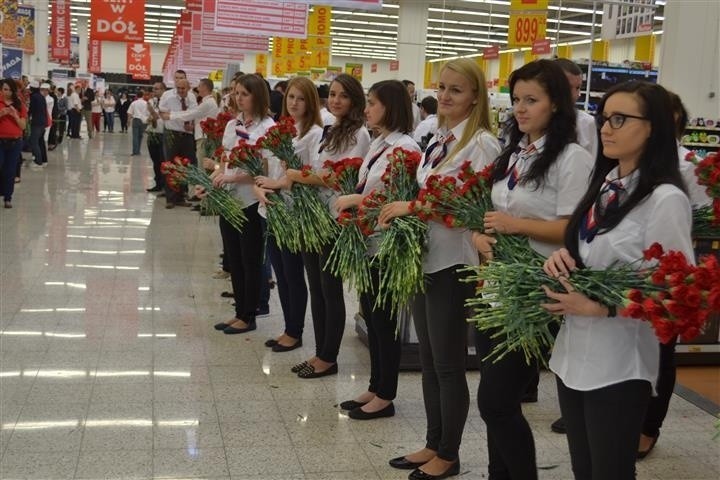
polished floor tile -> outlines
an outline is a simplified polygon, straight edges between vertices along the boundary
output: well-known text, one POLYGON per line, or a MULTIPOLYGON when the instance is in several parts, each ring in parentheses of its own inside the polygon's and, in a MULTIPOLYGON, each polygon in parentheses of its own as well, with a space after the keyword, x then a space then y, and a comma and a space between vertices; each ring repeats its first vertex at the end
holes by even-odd
MULTIPOLYGON (((289 371, 293 365, 315 354, 309 308, 303 347, 288 353, 273 353, 263 342, 282 333, 283 322, 276 289, 271 294, 271 314, 258 320, 258 330, 245 335, 230 336, 214 330, 212 324, 232 317, 231 301, 219 297, 220 292, 231 289, 230 281, 213 279, 221 246, 217 221, 180 208, 165 210, 164 201, 144 191, 152 185, 152 168, 147 156, 130 157, 130 135, 100 133, 94 140, 67 140, 50 155, 50 164, 39 172, 25 168, 14 196, 14 208, 0 213, 0 479, 99 479, 330 480, 406 479, 408 472, 390 468, 386 461, 424 446, 425 424, 420 373, 401 373, 395 417, 365 422, 352 421, 337 405, 367 389, 369 366, 368 349, 358 340, 351 317, 358 308, 353 292, 346 292, 348 319, 339 359, 339 375, 303 381, 289 371)), ((655 452, 637 466, 640 480, 708 479, 720 477, 720 443, 712 440, 715 418, 679 397, 674 397, 655 452)), ((553 377, 542 374, 539 402, 522 407, 535 434, 540 479, 572 479, 565 437, 550 432, 549 424, 559 415, 553 377)), ((475 405, 471 403, 461 451, 463 479, 487 477, 486 430, 475 405)), ((471 398, 478 387, 478 372, 467 372, 471 398)))

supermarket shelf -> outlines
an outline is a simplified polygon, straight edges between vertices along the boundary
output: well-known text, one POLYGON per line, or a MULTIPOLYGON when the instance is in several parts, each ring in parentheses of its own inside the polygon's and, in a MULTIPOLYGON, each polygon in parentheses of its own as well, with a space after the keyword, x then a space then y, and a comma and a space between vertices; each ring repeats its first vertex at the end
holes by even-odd
POLYGON ((720 128, 716 127, 712 127, 692 126, 686 126, 685 130, 702 131, 707 131, 720 132, 720 128))
POLYGON ((684 142, 680 145, 688 147, 697 147, 716 148, 720 148, 720 144, 716 143, 712 144, 708 143, 698 143, 684 142))

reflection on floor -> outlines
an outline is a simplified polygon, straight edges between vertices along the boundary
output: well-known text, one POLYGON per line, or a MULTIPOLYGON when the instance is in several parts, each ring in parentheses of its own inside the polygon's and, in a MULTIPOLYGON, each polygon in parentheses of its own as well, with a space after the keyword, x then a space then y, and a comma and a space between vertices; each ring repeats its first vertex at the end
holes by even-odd
MULTIPOLYGON (((425 424, 419 373, 402 373, 395 418, 366 422, 352 421, 335 405, 367 387, 369 355, 348 324, 339 360, 340 374, 316 380, 301 380, 289 372, 289 367, 314 352, 310 319, 303 349, 285 353, 271 353, 262 342, 282 332, 280 309, 274 290, 270 316, 260 320, 258 330, 246 335, 228 336, 211 329, 213 324, 232 314, 230 302, 218 296, 230 283, 212 278, 220 246, 216 222, 181 208, 166 211, 163 200, 145 192, 152 184, 150 163, 146 156, 130 157, 130 135, 102 133, 91 140, 67 140, 50 155, 50 166, 41 170, 24 169, 11 210, 0 211, 0 348, 1 478, 60 479, 140 478, 287 479, 403 479, 408 474, 388 467, 388 459, 423 446, 425 424)), ((640 479, 717 479, 720 474, 720 444, 712 440, 714 417, 675 396, 655 452, 637 465, 640 479)), ((549 424, 559 415, 552 377, 543 375, 539 402, 524 409, 534 429, 541 479, 571 479, 566 439, 550 431, 549 424)), ((488 473, 484 426, 473 403, 461 451, 463 478, 481 479, 488 473)), ((357 303, 347 294, 348 314, 355 312, 357 303)), ((469 373, 471 390, 477 389, 478 373, 469 373)))
POLYGON ((704 398, 709 400, 720 407, 720 367, 716 366, 685 366, 677 368, 677 383, 695 392, 704 398))

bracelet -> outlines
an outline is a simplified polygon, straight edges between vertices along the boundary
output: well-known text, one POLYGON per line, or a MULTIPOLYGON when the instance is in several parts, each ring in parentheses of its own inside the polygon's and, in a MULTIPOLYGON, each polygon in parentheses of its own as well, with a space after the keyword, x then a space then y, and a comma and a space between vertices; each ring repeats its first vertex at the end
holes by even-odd
POLYGON ((617 307, 614 305, 609 305, 607 306, 608 312, 607 317, 609 318, 613 318, 617 316, 617 307))

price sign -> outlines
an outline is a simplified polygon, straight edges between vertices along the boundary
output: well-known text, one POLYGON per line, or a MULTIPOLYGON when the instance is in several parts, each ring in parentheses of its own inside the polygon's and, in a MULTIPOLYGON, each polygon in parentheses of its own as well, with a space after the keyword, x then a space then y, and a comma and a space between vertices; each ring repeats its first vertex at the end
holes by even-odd
POLYGON ((533 13, 531 14, 510 14, 508 37, 508 47, 515 47, 532 46, 535 41, 544 39, 546 34, 546 13, 538 14, 533 13))

